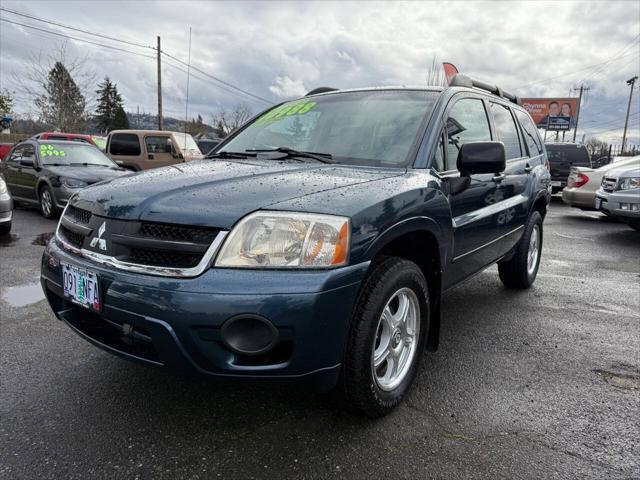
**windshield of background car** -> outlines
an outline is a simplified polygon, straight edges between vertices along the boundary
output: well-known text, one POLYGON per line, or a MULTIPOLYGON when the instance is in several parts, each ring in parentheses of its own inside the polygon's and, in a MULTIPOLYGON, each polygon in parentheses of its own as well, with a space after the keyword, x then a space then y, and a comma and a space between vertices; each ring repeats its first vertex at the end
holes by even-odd
POLYGON ((42 165, 81 166, 89 165, 94 166, 117 167, 117 165, 97 148, 93 145, 74 143, 58 143, 52 142, 50 143, 41 143, 38 148, 40 149, 40 157, 42 165))
POLYGON ((223 147, 221 151, 240 152, 253 149, 275 149, 281 147, 316 153, 331 154, 334 162, 341 163, 396 167, 406 166, 408 154, 418 132, 422 120, 431 110, 439 92, 412 90, 383 90, 332 94, 306 98, 286 103, 264 113, 223 147))
POLYGON ((547 145, 547 153, 549 162, 553 164, 564 163, 569 163, 575 166, 590 166, 589 156, 586 148, 566 147, 556 147, 547 145))
POLYGON ((177 132, 173 134, 173 135, 181 151, 187 151, 185 150, 193 151, 197 151, 197 153, 201 153, 196 143, 191 135, 177 132))

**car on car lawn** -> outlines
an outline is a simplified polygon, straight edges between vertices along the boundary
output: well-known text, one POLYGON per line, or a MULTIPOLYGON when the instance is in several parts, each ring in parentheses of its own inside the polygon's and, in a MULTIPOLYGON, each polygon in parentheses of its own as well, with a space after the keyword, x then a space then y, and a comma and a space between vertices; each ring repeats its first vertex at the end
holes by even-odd
POLYGON ((15 146, 0 166, 0 170, 15 201, 21 204, 38 206, 43 216, 49 218, 55 217, 66 204, 69 197, 80 189, 92 184, 132 173, 119 167, 93 145, 71 141, 42 140, 28 139, 15 146))
POLYGON ((0 176, 0 235, 5 235, 11 232, 12 220, 13 201, 6 184, 2 176, 0 176))
POLYGON ((617 170, 627 168, 632 165, 640 165, 640 156, 633 157, 618 157, 616 162, 594 169, 586 167, 571 167, 566 187, 562 190, 562 198, 564 203, 573 207, 579 208, 583 210, 596 210, 595 205, 595 200, 596 192, 599 188, 603 177, 617 170))
POLYGON ((529 114, 506 92, 457 75, 449 88, 408 87, 344 90, 321 89, 262 113, 226 139, 207 160, 146 172, 84 189, 72 197, 43 256, 41 282, 53 312, 79 335, 99 347, 126 358, 179 371, 193 371, 215 378, 305 381, 320 389, 331 390, 356 410, 372 417, 386 414, 407 394, 419 367, 422 350, 438 347, 441 293, 496 262, 501 280, 509 288, 528 288, 535 280, 539 265, 550 180, 543 143, 529 114))
POLYGON ((628 166, 625 168, 615 170, 606 174, 602 180, 601 186, 596 194, 595 207, 604 213, 627 223, 636 230, 640 231, 640 165, 628 166))
POLYGON ((137 171, 167 166, 202 159, 203 155, 191 135, 183 132, 176 132, 160 130, 112 130, 107 138, 106 154, 119 165, 130 170, 137 171))
POLYGON ((591 167, 590 156, 585 145, 573 143, 547 143, 545 146, 550 167, 552 194, 560 192, 567 184, 569 174, 572 167, 591 167))
POLYGON ((36 140, 49 140, 72 141, 91 144, 104 151, 105 145, 105 137, 94 135, 72 133, 56 132, 43 132, 31 137, 36 140))

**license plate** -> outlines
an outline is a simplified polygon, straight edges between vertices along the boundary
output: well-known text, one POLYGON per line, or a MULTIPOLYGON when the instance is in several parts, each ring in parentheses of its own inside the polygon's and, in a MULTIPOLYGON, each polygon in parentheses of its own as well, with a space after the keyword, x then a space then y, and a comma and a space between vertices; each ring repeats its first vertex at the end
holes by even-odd
POLYGON ((600 208, 602 203, 602 199, 598 198, 596 198, 595 201, 595 207, 598 211, 600 208))
POLYGON ((63 292, 65 296, 73 302, 84 307, 97 311, 101 310, 101 305, 98 278, 96 273, 67 264, 61 263, 63 278, 63 292))
POLYGON ((561 181, 551 181, 551 186, 556 187, 560 187, 561 185, 561 181))

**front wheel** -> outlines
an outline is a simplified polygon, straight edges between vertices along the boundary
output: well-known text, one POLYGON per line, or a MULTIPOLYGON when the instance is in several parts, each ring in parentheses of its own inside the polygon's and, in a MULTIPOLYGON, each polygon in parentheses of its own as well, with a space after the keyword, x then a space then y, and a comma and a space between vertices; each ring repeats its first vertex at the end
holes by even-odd
POLYGON ((349 408, 370 417, 379 417, 388 413, 399 404, 409 391, 418 370, 429 326, 429 299, 427 282, 420 268, 413 262, 395 257, 386 257, 373 265, 370 273, 364 283, 352 321, 340 379, 336 392, 349 408))
POLYGON ((533 211, 526 225, 525 230, 520 240, 516 246, 513 256, 508 261, 502 261, 498 263, 498 268, 500 279, 507 288, 524 289, 528 288, 534 283, 538 270, 541 256, 543 235, 542 218, 539 212, 533 211))
POLYGON ((55 204, 53 193, 49 187, 45 185, 40 191, 40 208, 42 215, 46 218, 51 219, 56 215, 57 211, 55 204))
POLYGON ((10 233, 12 224, 11 221, 6 222, 0 223, 0 235, 7 235, 10 233))

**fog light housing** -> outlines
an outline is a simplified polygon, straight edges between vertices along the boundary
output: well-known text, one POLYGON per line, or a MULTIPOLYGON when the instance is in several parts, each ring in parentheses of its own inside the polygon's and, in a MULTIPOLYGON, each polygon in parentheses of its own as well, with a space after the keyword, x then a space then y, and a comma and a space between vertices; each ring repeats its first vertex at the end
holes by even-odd
POLYGON ((631 203, 630 206, 630 210, 633 211, 638 211, 640 208, 640 204, 635 203, 631 203))
POLYGON ((231 318, 224 323, 221 329, 221 339, 225 346, 234 353, 251 356, 264 354, 273 349, 278 342, 279 337, 279 333, 276 327, 268 320, 258 315, 243 314, 231 318))
POLYGON ((629 210, 629 203, 620 203, 620 207, 618 207, 622 210, 629 210))

